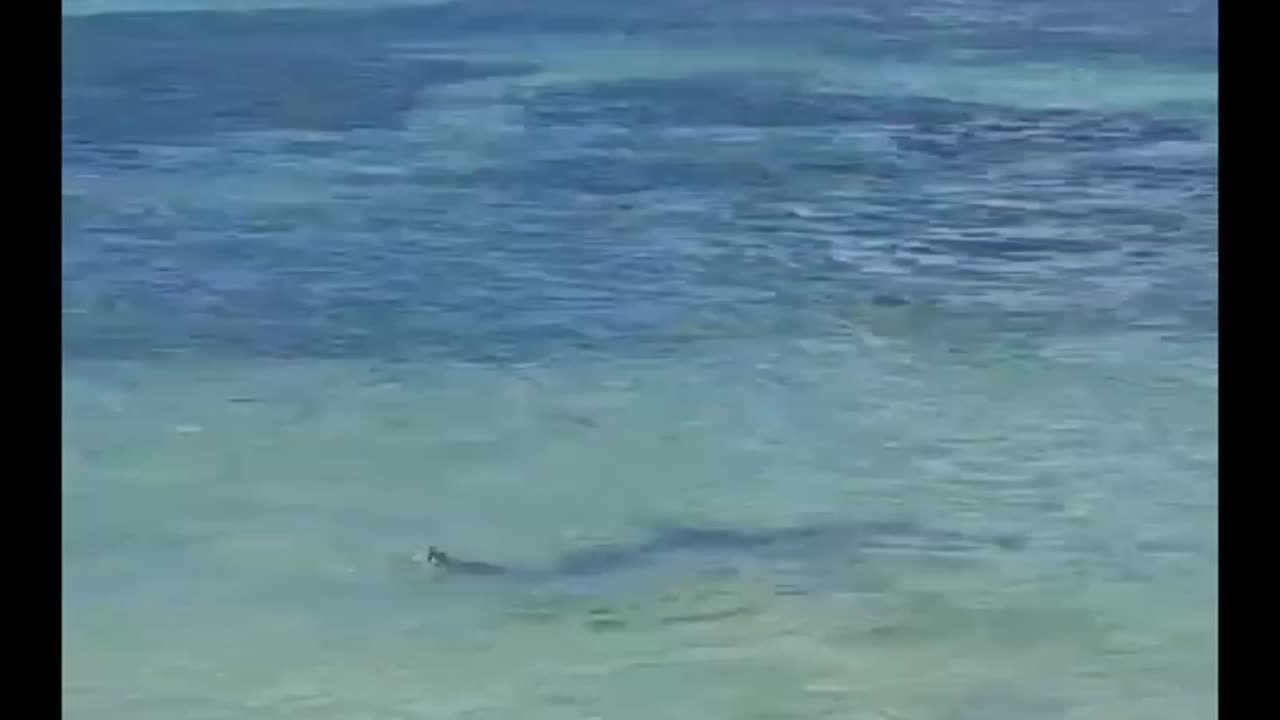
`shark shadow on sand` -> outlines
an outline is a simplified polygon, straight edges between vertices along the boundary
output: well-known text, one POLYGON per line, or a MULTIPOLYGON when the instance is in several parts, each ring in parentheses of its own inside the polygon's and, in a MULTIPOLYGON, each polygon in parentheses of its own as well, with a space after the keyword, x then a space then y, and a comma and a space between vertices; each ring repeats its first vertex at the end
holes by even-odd
POLYGON ((865 550, 913 550, 926 553, 965 553, 991 548, 1013 551, 1025 547, 1025 537, 1012 533, 981 535, 926 528, 910 522, 884 522, 867 523, 828 523, 761 529, 712 528, 670 524, 658 526, 646 540, 631 544, 601 545, 566 553, 544 568, 518 567, 458 558, 432 545, 425 555, 414 555, 415 561, 438 569, 451 576, 509 576, 531 579, 552 580, 600 576, 641 568, 680 554, 702 553, 714 556, 781 557, 792 558, 853 556, 865 550))

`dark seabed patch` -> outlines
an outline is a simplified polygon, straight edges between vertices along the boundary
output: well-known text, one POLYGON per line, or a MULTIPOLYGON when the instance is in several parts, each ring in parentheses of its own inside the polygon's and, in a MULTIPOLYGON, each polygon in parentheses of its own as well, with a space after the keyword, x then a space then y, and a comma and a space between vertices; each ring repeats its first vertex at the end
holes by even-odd
POLYGON ((389 45, 404 34, 376 24, 355 35, 347 25, 316 22, 313 12, 282 12, 247 14, 230 21, 215 13, 160 13, 63 19, 62 85, 64 142, 78 144, 155 143, 181 141, 219 133, 270 130, 342 131, 398 128, 424 88, 482 78, 525 74, 537 69, 532 63, 477 62, 447 58, 429 59, 400 57, 389 45))

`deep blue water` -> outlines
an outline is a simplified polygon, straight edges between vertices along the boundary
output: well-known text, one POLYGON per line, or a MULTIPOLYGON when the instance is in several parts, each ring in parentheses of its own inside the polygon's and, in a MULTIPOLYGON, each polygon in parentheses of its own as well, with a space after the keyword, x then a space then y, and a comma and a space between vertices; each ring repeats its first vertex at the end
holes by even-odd
POLYGON ((1151 72, 1216 74, 1216 5, 1172 9, 1136 3, 1077 5, 989 3, 930 16, 928 3, 764 3, 514 3, 481 1, 383 10, 107 14, 64 18, 64 343, 69 357, 132 355, 186 348, 254 356, 373 356, 425 354, 503 360, 582 350, 633 355, 681 344, 672 319, 693 314, 719 318, 718 334, 829 333, 832 320, 881 296, 1033 329, 1157 322, 1171 332, 1202 335, 1216 331, 1216 95, 1163 98, 1129 107, 1091 106, 1088 86, 1073 104, 1007 104, 960 96, 944 77, 967 66, 1029 68, 1035 63, 1085 63, 1151 72), (769 48, 756 67, 625 73, 552 83, 522 82, 540 73, 540 55, 522 56, 521 44, 548 32, 559 51, 601 35, 664 47, 769 48), (890 61, 925 65, 944 78, 935 94, 829 86, 802 69, 767 66, 803 49, 855 67, 890 61), (485 78, 511 80, 492 100, 508 113, 467 162, 440 162, 449 141, 430 125, 433 117, 476 110, 477 100, 438 91, 485 78), (281 167, 322 167, 309 201, 247 202, 236 182, 283 183, 281 167), (178 200, 162 196, 192 174, 229 178, 178 200), (269 150, 252 144, 270 132, 269 150), (98 187, 114 201, 94 202, 98 187), (406 127, 411 112, 426 126, 406 127))

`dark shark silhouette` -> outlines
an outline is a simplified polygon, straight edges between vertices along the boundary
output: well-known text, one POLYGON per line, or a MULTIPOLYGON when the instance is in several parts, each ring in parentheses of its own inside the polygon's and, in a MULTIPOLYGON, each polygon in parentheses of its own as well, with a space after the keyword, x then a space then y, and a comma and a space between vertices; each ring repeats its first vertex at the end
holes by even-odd
POLYGON ((976 536, 952 531, 930 530, 908 522, 878 522, 866 524, 818 524, 751 530, 662 525, 646 541, 627 545, 603 545, 570 552, 543 569, 519 568, 456 558, 434 546, 430 547, 425 558, 427 564, 458 575, 517 575, 526 577, 565 578, 601 575, 638 567, 655 562, 664 555, 686 552, 723 552, 757 554, 781 553, 799 555, 817 554, 823 551, 856 553, 861 550, 881 548, 909 548, 937 552, 962 552, 988 547, 1016 550, 1024 546, 1025 538, 1014 534, 976 536))

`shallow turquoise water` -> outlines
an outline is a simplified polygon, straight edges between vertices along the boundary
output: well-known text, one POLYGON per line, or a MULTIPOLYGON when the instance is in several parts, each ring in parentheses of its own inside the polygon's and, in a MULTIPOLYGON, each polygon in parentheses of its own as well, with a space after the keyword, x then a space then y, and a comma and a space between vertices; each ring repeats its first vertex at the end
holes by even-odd
POLYGON ((63 703, 68 718, 982 718, 1204 718, 1217 716, 1217 6, 1114 3, 1068 9, 1030 3, 763 3, 625 6, 474 0, 376 11, 349 1, 262 14, 113 12, 153 7, 64 3, 63 703), (417 561, 429 545, 518 571, 498 578, 439 575, 417 561), (553 570, 575 551, 614 547, 595 573, 553 570), (734 543, 701 546, 671 527, 728 532, 734 543))
POLYGON ((1216 358, 1130 336, 1076 341, 1016 357, 950 352, 948 365, 908 342, 852 336, 819 344, 726 347, 684 360, 505 369, 434 365, 381 369, 347 363, 98 368, 65 384, 64 585, 66 706, 73 715, 191 716, 645 717, 657 692, 670 716, 1009 717, 1206 717, 1214 712, 1216 688, 1216 358), (763 528, 832 521, 870 526, 890 520, 976 537, 971 546, 941 550, 907 535, 795 554, 675 553, 650 566, 564 582, 431 577, 406 560, 431 543, 487 560, 537 568, 569 550, 604 542, 639 541, 658 520, 714 527, 763 528), (994 531, 1026 538, 1012 549, 980 541, 994 531))

